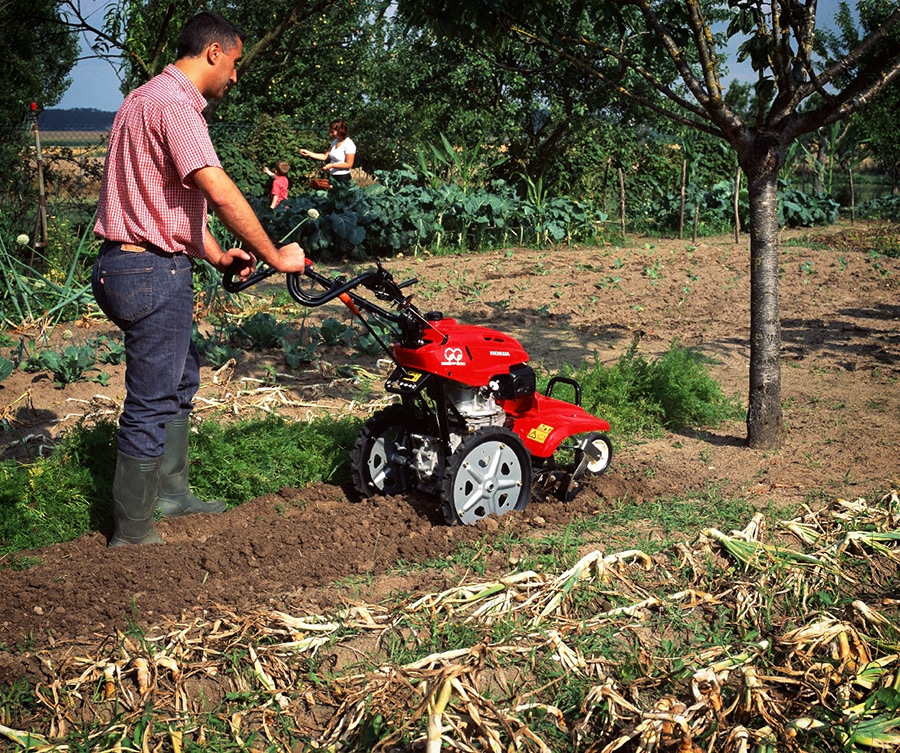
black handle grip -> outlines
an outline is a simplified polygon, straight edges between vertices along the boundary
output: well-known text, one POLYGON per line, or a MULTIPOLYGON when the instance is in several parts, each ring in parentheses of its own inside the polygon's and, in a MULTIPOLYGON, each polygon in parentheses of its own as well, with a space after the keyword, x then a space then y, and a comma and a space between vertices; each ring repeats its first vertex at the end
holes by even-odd
MULTIPOLYGON (((228 292, 233 293, 240 292, 278 272, 275 268, 271 267, 264 263, 246 278, 242 280, 238 276, 244 265, 240 262, 235 261, 231 264, 228 269, 223 275, 223 286, 228 292)), ((311 270, 313 264, 312 260, 306 258, 304 274, 311 270)))
POLYGON ((223 275, 223 286, 228 292, 233 293, 240 292, 264 279, 269 277, 279 271, 274 268, 264 264, 245 279, 238 278, 237 276, 243 267, 240 263, 233 263, 223 275))

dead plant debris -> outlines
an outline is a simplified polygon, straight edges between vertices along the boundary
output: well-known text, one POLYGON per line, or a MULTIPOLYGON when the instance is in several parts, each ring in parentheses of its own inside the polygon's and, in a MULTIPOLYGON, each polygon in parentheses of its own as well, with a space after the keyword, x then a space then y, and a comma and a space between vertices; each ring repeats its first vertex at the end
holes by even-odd
POLYGON ((895 490, 877 501, 843 500, 772 526, 759 514, 743 530, 726 533, 713 529, 652 556, 637 550, 606 554, 592 550, 564 573, 512 572, 498 579, 470 582, 393 605, 348 603, 333 614, 296 616, 273 609, 238 614, 225 608, 188 622, 107 637, 92 650, 41 651, 37 654, 50 678, 33 685, 34 703, 16 710, 4 703, 0 733, 14 745, 34 751, 67 751, 66 735, 89 728, 88 742, 98 750, 181 750, 225 737, 250 750, 381 751, 574 751, 609 753, 616 750, 743 751, 802 750, 813 735, 843 750, 888 750, 900 746, 900 647, 897 630, 898 598, 872 596, 896 580, 900 543, 900 498, 895 490), (616 646, 632 654, 627 663, 616 658, 616 646), (693 626, 708 633, 691 638, 682 633, 693 626), (825 594, 844 596, 828 607, 825 594))

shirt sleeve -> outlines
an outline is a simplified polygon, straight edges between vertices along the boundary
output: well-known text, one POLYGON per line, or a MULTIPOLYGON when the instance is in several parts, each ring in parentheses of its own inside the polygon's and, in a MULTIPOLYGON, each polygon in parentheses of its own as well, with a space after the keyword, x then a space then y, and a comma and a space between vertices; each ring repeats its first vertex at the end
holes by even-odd
POLYGON ((210 139, 206 122, 200 113, 189 106, 176 103, 164 109, 161 116, 161 130, 169 146, 168 152, 173 161, 176 171, 183 184, 187 177, 197 170, 206 167, 222 167, 220 162, 210 139))

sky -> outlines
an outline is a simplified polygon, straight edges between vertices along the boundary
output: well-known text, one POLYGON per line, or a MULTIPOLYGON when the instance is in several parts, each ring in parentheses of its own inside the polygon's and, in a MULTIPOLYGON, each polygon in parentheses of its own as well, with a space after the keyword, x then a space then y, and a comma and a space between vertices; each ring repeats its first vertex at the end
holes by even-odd
MULTIPOLYGON (((124 99, 119 89, 119 81, 112 66, 106 61, 89 57, 92 53, 87 41, 82 39, 82 55, 86 58, 79 61, 71 72, 72 84, 56 107, 64 109, 75 108, 90 108, 107 111, 116 111, 124 99)), ((96 27, 102 25, 103 11, 108 4, 107 0, 82 0, 82 9, 96 27)), ((837 10, 839 0, 819 0, 817 16, 819 26, 830 24, 837 10)))
MULTIPOLYGON (((89 57, 94 54, 84 36, 81 40, 81 53, 82 59, 77 62, 70 75, 72 83, 60 102, 54 107, 60 109, 89 108, 105 111, 117 111, 125 96, 119 91, 119 81, 112 66, 107 61, 89 57)), ((106 0, 81 0, 82 12, 94 26, 102 27, 104 11, 109 4, 106 0)))

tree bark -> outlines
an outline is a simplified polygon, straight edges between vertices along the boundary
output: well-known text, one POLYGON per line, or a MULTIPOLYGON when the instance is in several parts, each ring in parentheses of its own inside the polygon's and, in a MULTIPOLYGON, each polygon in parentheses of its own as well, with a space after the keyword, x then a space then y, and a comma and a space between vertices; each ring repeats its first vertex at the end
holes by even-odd
POLYGON ((750 268, 751 275, 750 336, 750 384, 747 417, 747 446, 756 449, 771 449, 780 446, 783 436, 783 418, 781 404, 781 377, 780 362, 781 340, 778 270, 779 258, 777 239, 777 178, 781 160, 775 147, 771 147, 765 159, 755 158, 742 163, 747 176, 750 201, 750 268))

